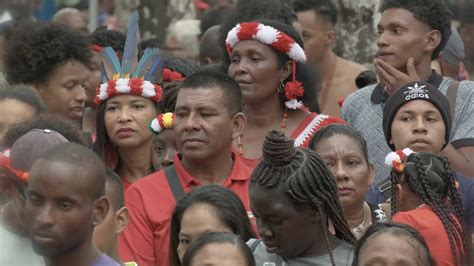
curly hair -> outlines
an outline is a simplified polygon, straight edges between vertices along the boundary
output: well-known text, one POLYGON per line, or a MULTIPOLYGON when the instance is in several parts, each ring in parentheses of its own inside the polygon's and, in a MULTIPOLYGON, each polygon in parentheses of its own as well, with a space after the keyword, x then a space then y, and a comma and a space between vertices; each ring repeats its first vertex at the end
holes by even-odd
POLYGON ((444 3, 439 0, 388 0, 382 8, 382 12, 388 9, 397 8, 405 9, 412 13, 415 18, 432 29, 437 30, 441 33, 441 40, 438 46, 436 47, 431 56, 431 60, 436 59, 444 48, 451 34, 451 13, 444 3))
POLYGON ((396 214, 397 209, 396 202, 396 184, 402 183, 407 184, 410 190, 420 197, 424 204, 432 208, 441 221, 448 236, 453 257, 455 261, 461 265, 471 265, 471 255, 470 251, 471 243, 471 235, 468 230, 463 212, 463 206, 462 201, 456 188, 454 173, 450 167, 448 160, 444 157, 424 152, 410 154, 404 161, 405 168, 402 174, 392 171, 391 176, 392 188, 392 193, 391 208, 392 216, 396 214), (462 250, 464 254, 461 257, 456 250, 462 250), (445 200, 449 200, 450 206, 445 203, 445 200), (450 207, 455 211, 452 214, 450 207))
POLYGON ((113 30, 109 30, 105 27, 99 27, 92 33, 90 38, 91 40, 91 44, 100 45, 98 46, 106 47, 111 46, 115 51, 119 51, 123 53, 125 44, 126 37, 125 33, 119 31, 113 30))
POLYGON ((12 147, 13 145, 19 138, 33 129, 48 129, 53 130, 59 133, 65 137, 69 142, 74 142, 82 145, 88 147, 91 145, 91 141, 87 139, 77 127, 72 123, 60 117, 60 116, 43 113, 45 114, 40 114, 29 120, 16 125, 9 128, 4 137, 4 147, 12 147))
MULTIPOLYGON (((351 232, 342 211, 338 196, 335 180, 330 171, 325 164, 323 159, 314 151, 307 149, 294 148, 294 141, 285 137, 284 133, 273 130, 267 134, 263 147, 263 159, 256 167, 252 173, 250 187, 259 187, 274 191, 283 191, 294 204, 295 208, 309 208, 321 214, 326 214, 327 219, 331 221, 335 230, 335 236, 352 244, 356 242, 355 238, 351 232)), ((322 222, 323 229, 326 236, 326 243, 331 259, 333 265, 335 265, 334 257, 331 250, 327 234, 328 230, 326 222, 322 222)))
POLYGON ((29 24, 17 27, 12 37, 7 43, 5 61, 5 67, 6 79, 10 84, 17 83, 41 83, 47 81, 55 70, 60 66, 70 61, 77 61, 85 66, 89 66, 92 54, 89 49, 89 39, 78 32, 70 30, 63 26, 50 23, 37 23, 35 24, 29 24))

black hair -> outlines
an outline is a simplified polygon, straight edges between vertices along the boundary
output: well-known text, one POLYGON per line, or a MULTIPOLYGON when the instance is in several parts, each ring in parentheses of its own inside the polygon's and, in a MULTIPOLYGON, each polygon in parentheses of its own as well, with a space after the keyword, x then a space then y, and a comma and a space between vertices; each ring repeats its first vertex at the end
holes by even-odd
POLYGON ((5 67, 6 79, 10 84, 17 83, 41 83, 47 81, 51 75, 57 68, 70 61, 77 61, 87 67, 90 63, 92 55, 89 49, 89 39, 80 33, 66 28, 66 27, 52 23, 38 23, 36 24, 29 24, 16 28, 12 38, 8 41, 5 55, 5 67))
POLYGON ((0 101, 8 99, 13 99, 28 105, 34 109, 36 114, 47 113, 47 108, 40 96, 34 91, 34 89, 27 85, 23 84, 14 85, 8 86, 4 89, 0 90, 0 101))
POLYGON ((359 146, 361 150, 365 160, 367 164, 369 163, 368 154, 367 142, 365 138, 361 134, 361 133, 351 126, 347 125, 339 124, 332 124, 322 128, 316 132, 311 141, 309 147, 313 150, 315 150, 320 141, 324 140, 331 137, 335 135, 341 135, 349 137, 355 141, 359 146))
POLYGON ((182 81, 174 81, 172 82, 167 82, 167 83, 163 85, 163 95, 160 105, 161 103, 162 109, 163 107, 163 112, 174 112, 176 104, 176 101, 180 86, 182 81))
POLYGON ((89 141, 73 123, 59 116, 45 113, 39 115, 20 124, 17 124, 9 128, 4 137, 4 141, 3 146, 7 148, 12 147, 15 142, 21 137, 33 129, 49 129, 55 131, 59 133, 66 138, 69 142, 73 142, 88 147, 90 145, 89 141))
POLYGON ((334 26, 337 22, 337 9, 332 0, 294 0, 294 8, 296 12, 311 10, 311 9, 315 11, 323 20, 330 22, 334 26))
POLYGON ((424 204, 428 205, 440 219, 448 236, 452 254, 456 264, 471 265, 471 235, 468 231, 463 210, 463 204, 456 188, 454 173, 451 169, 447 158, 429 153, 423 152, 417 152, 409 155, 404 162, 404 169, 402 173, 398 173, 392 169, 391 176, 392 187, 391 208, 392 216, 396 214, 397 209, 396 202, 396 185, 400 183, 406 184, 413 193, 420 197, 424 204), (449 200, 450 206, 445 205, 445 200, 449 200), (457 250, 459 250, 463 253, 460 257, 457 250), (451 207, 455 211, 451 212, 451 207))
POLYGON ((382 12, 388 9, 397 8, 405 9, 412 13, 415 18, 432 29, 437 30, 441 33, 441 40, 438 46, 436 47, 431 56, 431 60, 438 58, 439 54, 444 48, 451 34, 451 14, 449 10, 443 2, 439 0, 387 0, 382 8, 382 12))
MULTIPOLYGON (((108 148, 113 146, 108 135, 105 124, 105 117, 106 105, 107 101, 112 98, 110 98, 102 102, 101 102, 97 108, 96 125, 96 139, 93 145, 93 149, 102 159, 106 163, 107 167, 110 167, 109 162, 110 158, 106 157, 109 156, 108 152, 108 148)), ((152 102, 157 114, 163 113, 163 108, 160 102, 152 102)), ((155 169, 151 169, 153 173, 155 169)), ((128 94, 123 94, 126 95, 128 94)))
POLYGON ((201 66, 206 65, 205 59, 208 58, 212 59, 214 61, 220 61, 222 56, 221 46, 219 44, 219 32, 220 30, 218 25, 211 27, 202 34, 199 47, 199 59, 201 66))
MULTIPOLYGON (((258 187, 279 193, 284 193, 292 202, 297 210, 303 208, 316 211, 321 215, 331 221, 335 231, 335 236, 352 244, 356 241, 350 230, 342 211, 338 196, 335 180, 322 158, 314 151, 307 149, 302 149, 294 147, 294 140, 285 137, 284 133, 273 130, 267 134, 262 148, 263 158, 255 168, 251 175, 251 180, 250 187, 258 187)), ((331 258, 332 265, 335 265, 334 257, 331 250, 328 237, 329 232, 327 221, 323 221, 322 225, 328 252, 331 258)))
POLYGON ((436 265, 434 260, 422 235, 415 229, 409 226, 404 224, 394 223, 375 223, 370 226, 362 237, 360 238, 355 247, 354 256, 352 266, 359 266, 359 259, 360 255, 366 247, 367 243, 372 239, 379 235, 384 234, 390 234, 394 236, 406 238, 406 241, 410 243, 412 247, 420 247, 420 256, 423 260, 424 263, 419 266, 432 266, 436 265))
POLYGON ((205 11, 204 12, 201 17, 200 29, 201 35, 205 33, 208 29, 212 27, 212 26, 219 25, 224 22, 227 18, 231 16, 233 12, 233 7, 230 5, 218 5, 220 6, 215 6, 205 11))
MULTIPOLYGON (((317 75, 311 67, 304 63, 295 62, 296 64, 296 80, 302 83, 304 90, 304 95, 297 99, 302 101, 306 105, 310 111, 313 111, 319 113, 320 111, 318 101, 316 100, 318 94, 316 84, 317 75)), ((272 20, 268 20, 264 19, 259 22, 272 27, 278 30, 287 34, 294 40, 302 47, 304 47, 303 41, 296 31, 293 27, 278 21, 272 20)), ((280 52, 272 48, 276 55, 281 68, 286 62, 291 60, 289 56, 285 53, 280 52)), ((280 94, 280 103, 283 109, 284 108, 286 99, 284 90, 280 94)), ((284 85, 287 82, 292 81, 292 73, 283 81, 284 85)))
POLYGON ((200 68, 194 63, 188 60, 180 58, 174 57, 169 57, 164 60, 163 64, 164 68, 167 68, 173 71, 179 72, 185 78, 189 77, 189 76, 200 71, 200 68))
POLYGON ((198 72, 199 73, 194 74, 182 81, 181 85, 180 90, 187 89, 217 88, 222 91, 226 101, 225 106, 227 107, 228 111, 231 116, 238 112, 241 112, 243 104, 241 91, 239 86, 234 79, 222 73, 208 71, 198 72))
POLYGON ((111 206, 114 210, 118 210, 124 207, 125 206, 124 199, 124 189, 120 178, 115 172, 110 169, 107 168, 105 177, 106 185, 110 185, 110 186, 115 192, 116 197, 114 198, 109 199, 111 202, 111 206))
POLYGON ((219 232, 213 232, 204 234, 190 244, 185 253, 183 259, 182 266, 191 266, 194 258, 199 252, 204 247, 210 244, 231 244, 235 246, 245 258, 246 264, 240 266, 255 266, 255 260, 253 255, 250 249, 243 240, 239 237, 235 235, 227 233, 219 232))
POLYGON ((119 51, 123 53, 124 49, 126 36, 125 33, 115 30, 110 30, 105 27, 98 27, 91 35, 91 44, 100 45, 98 46, 104 47, 108 47, 108 46, 112 47, 115 51, 119 51))
MULTIPOLYGON (((91 150, 82 145, 75 143, 63 143, 54 146, 50 149, 41 154, 33 166, 31 172, 32 177, 36 165, 38 164, 40 160, 45 160, 53 162, 59 162, 68 164, 85 169, 85 172, 90 172, 90 190, 95 198, 96 199, 105 195, 105 183, 106 169, 101 159, 91 150)), ((83 174, 80 178, 84 178, 83 174)))
POLYGON ((195 204, 207 204, 212 206, 216 211, 217 215, 222 222, 224 224, 231 228, 234 234, 238 236, 245 241, 255 237, 251 227, 247 212, 243 204, 235 193, 228 189, 218 185, 206 185, 194 189, 177 202, 171 217, 170 236, 170 244, 169 253, 170 265, 180 265, 176 249, 178 247, 179 241, 178 237, 181 230, 181 221, 184 214, 187 209, 195 204))

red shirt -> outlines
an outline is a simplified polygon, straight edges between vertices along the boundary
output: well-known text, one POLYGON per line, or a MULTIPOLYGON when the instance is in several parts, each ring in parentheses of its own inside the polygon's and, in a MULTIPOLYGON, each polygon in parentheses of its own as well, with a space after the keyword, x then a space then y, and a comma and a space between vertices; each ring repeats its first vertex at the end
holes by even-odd
MULTIPOLYGON (((294 139, 294 147, 308 148, 311 141, 315 133, 320 129, 325 126, 332 124, 347 124, 343 119, 338 117, 334 117, 322 114, 318 114, 313 112, 304 119, 293 132, 289 138, 294 139)), ((260 162, 261 158, 257 158, 253 159, 243 157, 242 158, 246 165, 247 165, 253 169, 260 162)))
MULTIPOLYGON (((417 230, 422 235, 426 242, 430 252, 438 266, 449 265, 457 265, 455 262, 451 252, 450 244, 448 235, 441 221, 434 211, 429 206, 424 206, 410 211, 397 213, 392 217, 392 221, 409 225, 417 230)), ((458 255, 458 259, 462 256, 458 255)))
MULTIPOLYGON (((168 265, 169 233, 171 218, 172 213, 176 203, 163 170, 141 179, 128 188, 125 195, 125 202, 130 214, 130 222, 124 231, 120 234, 118 244, 120 258, 124 261, 134 261, 141 265, 168 265)), ((243 203, 247 211, 250 212, 249 188, 251 169, 242 162, 239 156, 232 153, 234 161, 230 176, 223 182, 222 186, 226 187, 235 192, 243 203)), ((185 192, 188 192, 198 186, 202 185, 199 181, 192 177, 188 171, 183 167, 178 154, 174 159, 174 164, 176 172, 185 192)))

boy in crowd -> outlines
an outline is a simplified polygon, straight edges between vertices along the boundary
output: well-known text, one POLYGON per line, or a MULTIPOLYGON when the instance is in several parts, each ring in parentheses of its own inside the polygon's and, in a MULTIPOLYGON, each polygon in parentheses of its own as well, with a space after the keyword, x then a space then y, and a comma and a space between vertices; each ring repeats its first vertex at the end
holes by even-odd
POLYGON ((106 255, 101 253, 93 244, 92 237, 94 227, 103 222, 109 210, 110 204, 105 195, 105 180, 106 172, 105 167, 98 156, 93 152, 85 147, 74 143, 64 143, 51 148, 40 156, 33 165, 29 177, 26 200, 26 216, 29 221, 29 226, 33 247, 37 253, 44 257, 46 265, 88 265, 95 266, 120 265, 106 255))
POLYGON ((431 70, 431 61, 437 58, 439 54, 444 48, 451 33, 449 10, 438 0, 387 0, 384 6, 381 19, 377 26, 379 34, 377 41, 378 53, 374 62, 379 83, 365 87, 351 94, 345 101, 341 110, 343 118, 351 125, 360 131, 367 140, 369 149, 369 158, 376 165, 376 182, 389 176, 390 168, 384 164, 384 157, 391 151, 385 142, 382 126, 383 110, 388 98, 402 86, 412 81, 424 80, 438 88, 440 92, 447 96, 453 109, 452 129, 450 137, 441 153, 448 158, 453 169, 466 175, 474 176, 474 168, 472 164, 474 160, 474 83, 469 81, 455 82, 451 78, 442 77, 431 70))

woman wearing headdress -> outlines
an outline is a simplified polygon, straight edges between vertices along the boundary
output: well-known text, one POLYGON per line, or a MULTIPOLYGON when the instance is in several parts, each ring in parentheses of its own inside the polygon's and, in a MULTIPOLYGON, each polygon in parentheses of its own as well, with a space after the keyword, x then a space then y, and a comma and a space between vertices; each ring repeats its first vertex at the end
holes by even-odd
POLYGON ((352 264, 353 250, 352 244, 356 241, 345 219, 338 199, 336 184, 334 178, 321 157, 314 151, 307 149, 294 148, 294 141, 287 138, 281 132, 271 131, 266 137, 263 147, 263 158, 251 174, 250 195, 251 208, 256 218, 258 231, 262 241, 251 239, 248 243, 252 250, 256 261, 256 265, 348 265, 352 264))
POLYGON ((385 160, 386 164, 392 167, 391 177, 392 187, 391 207, 392 211, 392 221, 409 225, 418 230, 425 239, 429 249, 435 260, 437 265, 472 265, 471 252, 471 236, 467 228, 463 212, 463 205, 457 190, 453 173, 446 158, 426 152, 414 152, 408 148, 390 153, 385 160))
POLYGON ((325 125, 336 122, 343 123, 342 119, 330 117, 326 115, 308 112, 306 108, 313 104, 311 99, 315 99, 314 84, 305 64, 306 58, 301 38, 291 26, 275 21, 263 20, 259 22, 245 22, 237 24, 227 35, 226 47, 232 61, 227 73, 237 81, 241 89, 244 101, 244 112, 247 118, 247 125, 242 136, 237 139, 234 146, 243 157, 247 159, 249 165, 255 165, 261 157, 261 148, 266 133, 271 130, 277 129, 294 139, 296 147, 307 147, 312 136, 318 129, 325 125))
POLYGON ((146 49, 138 64, 136 58, 138 51, 137 37, 138 27, 138 13, 134 12, 130 20, 122 61, 120 63, 114 51, 111 47, 104 48, 102 54, 108 67, 102 66, 101 75, 103 82, 98 89, 95 101, 98 106, 96 128, 97 139, 94 145, 94 149, 104 161, 109 168, 113 169, 121 178, 125 189, 142 177, 154 172, 152 161, 151 148, 154 136, 149 129, 149 124, 161 111, 160 101, 162 97, 162 89, 156 82, 160 76, 162 63, 157 49, 146 49))

